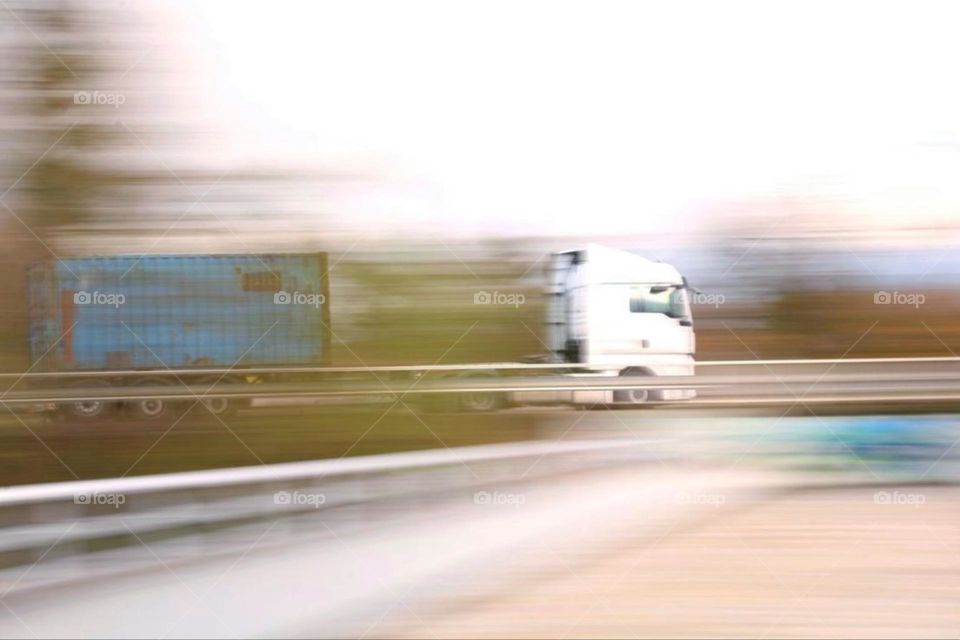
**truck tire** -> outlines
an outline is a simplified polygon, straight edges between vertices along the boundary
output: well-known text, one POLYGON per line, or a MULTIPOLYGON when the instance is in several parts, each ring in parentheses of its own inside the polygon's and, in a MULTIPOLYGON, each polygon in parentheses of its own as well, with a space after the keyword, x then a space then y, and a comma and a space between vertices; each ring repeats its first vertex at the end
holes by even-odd
POLYGON ((463 410, 471 412, 482 412, 493 411, 501 407, 501 403, 499 397, 495 392, 469 392, 462 395, 460 399, 460 405, 463 410))
MULTIPOLYGON (((614 391, 614 404, 619 405, 625 405, 642 406, 652 399, 651 392, 647 389, 639 389, 619 389, 614 391)), ((620 372, 620 377, 644 377, 648 378, 654 375, 651 371, 641 368, 628 368, 620 372)))
MULTIPOLYGON (((200 410, 209 417, 216 417, 222 419, 232 416, 241 408, 250 404, 247 398, 219 398, 205 397, 201 401, 205 408, 200 410)), ((234 384, 240 381, 230 378, 225 378, 221 380, 219 376, 213 377, 203 378, 197 381, 197 385, 207 389, 219 383, 234 384)))
MULTIPOLYGON (((461 410, 469 412, 487 412, 496 410, 500 408, 505 404, 502 392, 494 391, 469 391, 458 395, 458 405, 461 410)), ((483 372, 477 372, 473 373, 466 373, 459 377, 465 379, 492 379, 497 377, 495 374, 483 372)))
MULTIPOLYGON (((90 423, 108 420, 115 416, 116 402, 101 400, 81 400, 60 405, 59 410, 60 415, 66 422, 90 423)), ((88 380, 69 384, 71 388, 89 387, 100 388, 107 388, 111 386, 106 380, 88 380)))
MULTIPOLYGON (((149 398, 147 399, 134 399, 126 403, 132 418, 139 421, 150 422, 158 422, 167 420, 177 415, 182 408, 182 401, 163 398, 149 398)), ((144 378, 135 382, 133 386, 145 386, 149 387, 166 386, 173 386, 170 380, 163 378, 144 378)))

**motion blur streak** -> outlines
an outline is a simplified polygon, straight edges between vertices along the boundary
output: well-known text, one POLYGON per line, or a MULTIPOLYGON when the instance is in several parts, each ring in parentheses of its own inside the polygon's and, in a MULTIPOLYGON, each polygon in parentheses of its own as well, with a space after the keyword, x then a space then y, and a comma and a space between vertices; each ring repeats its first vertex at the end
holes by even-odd
POLYGON ((0 637, 956 637, 960 624, 960 191, 958 187, 960 8, 948 2, 583 1, 282 0, 264 4, 231 0, 0 0, 0 637))

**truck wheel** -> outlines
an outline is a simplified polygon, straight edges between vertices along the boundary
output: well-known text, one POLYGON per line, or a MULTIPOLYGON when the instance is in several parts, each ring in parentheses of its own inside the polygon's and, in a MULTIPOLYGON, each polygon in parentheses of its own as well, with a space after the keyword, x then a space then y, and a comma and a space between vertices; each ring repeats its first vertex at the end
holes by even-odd
MULTIPOLYGON (((181 402, 164 398, 146 398, 144 399, 135 399, 128 402, 129 407, 133 418, 148 422, 161 421, 174 416, 181 407, 181 402)), ((169 380, 161 378, 148 378, 137 381, 134 386, 158 387, 163 386, 173 386, 169 380)))
MULTIPOLYGON (((504 403, 500 392, 494 391, 470 391, 459 395, 459 405, 462 410, 472 412, 484 412, 493 411, 501 407, 504 403)), ((491 379, 496 377, 496 375, 487 373, 467 373, 460 377, 467 379, 491 379)))
POLYGON ((467 411, 474 412, 479 412, 492 411, 499 408, 500 402, 496 393, 488 392, 472 392, 462 395, 460 403, 462 408, 467 411))
MULTIPOLYGON (((614 391, 614 400, 615 404, 631 404, 637 406, 646 404, 652 397, 651 392, 647 389, 619 389, 614 391)), ((649 377, 653 375, 649 370, 633 368, 635 369, 626 369, 620 372, 620 377, 649 377)))
MULTIPOLYGON (((206 410, 201 412, 211 414, 222 419, 234 415, 240 408, 246 404, 246 398, 241 398, 204 397, 202 402, 206 410)), ((198 386, 208 389, 219 382, 222 383, 233 384, 239 381, 232 379, 226 379, 220 380, 219 377, 202 378, 197 381, 198 386)))
MULTIPOLYGON (((79 400, 60 405, 59 410, 62 417, 69 422, 91 422, 104 420, 113 416, 116 403, 104 400, 79 400)), ((108 382, 101 380, 92 380, 70 384, 70 388, 106 388, 110 386, 108 382)))

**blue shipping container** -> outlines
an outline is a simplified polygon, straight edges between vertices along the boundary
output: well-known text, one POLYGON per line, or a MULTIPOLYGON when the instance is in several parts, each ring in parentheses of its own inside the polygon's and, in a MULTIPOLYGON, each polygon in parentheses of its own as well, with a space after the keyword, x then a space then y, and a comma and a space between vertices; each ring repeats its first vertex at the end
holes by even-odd
POLYGON ((160 369, 173 368, 327 364, 330 350, 329 294, 326 253, 308 254, 234 255, 164 255, 73 258, 33 265, 28 272, 29 336, 32 357, 38 369, 57 371, 74 370, 160 369))

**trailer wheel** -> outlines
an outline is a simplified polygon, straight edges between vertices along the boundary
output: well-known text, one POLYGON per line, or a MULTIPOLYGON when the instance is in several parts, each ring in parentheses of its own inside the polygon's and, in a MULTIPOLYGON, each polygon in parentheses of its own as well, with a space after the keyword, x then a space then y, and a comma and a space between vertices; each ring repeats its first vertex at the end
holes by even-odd
MULTIPOLYGON (((78 400, 59 405, 59 413, 65 420, 81 422, 92 422, 96 420, 102 420, 113 416, 116 403, 106 400, 78 400)), ((89 380, 82 382, 77 382, 69 386, 73 389, 90 388, 104 389, 111 385, 105 380, 89 380)))
MULTIPOLYGON (((501 393, 496 391, 470 391, 459 394, 459 405, 462 410, 472 412, 486 412, 493 411, 500 408, 504 403, 501 393)), ((483 378, 490 379, 498 377, 494 374, 484 372, 465 373, 461 377, 465 379, 474 379, 483 378)))
MULTIPOLYGON (((146 398, 132 400, 127 403, 133 418, 148 422, 162 421, 174 416, 181 409, 181 402, 164 398, 146 398)), ((169 380, 162 378, 146 378, 136 381, 133 386, 173 386, 169 380)))
MULTIPOLYGON (((234 415, 241 407, 246 405, 246 399, 240 398, 204 397, 201 401, 206 409, 205 412, 222 419, 234 415)), ((224 382, 229 384, 236 383, 238 380, 230 379, 222 379, 219 377, 209 377, 198 380, 198 385, 208 389, 220 382, 224 382)))
POLYGON ((487 392, 470 392, 461 397, 461 406, 464 410, 472 412, 481 412, 492 411, 498 408, 500 404, 499 399, 495 393, 487 392))
MULTIPOLYGON (((91 422, 108 418, 113 416, 116 403, 104 400, 80 400, 59 405, 59 414, 67 421, 91 422)), ((111 385, 105 380, 89 380, 70 384, 71 388, 91 387, 102 388, 107 388, 111 385)))

